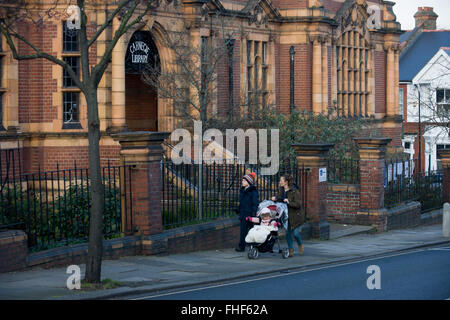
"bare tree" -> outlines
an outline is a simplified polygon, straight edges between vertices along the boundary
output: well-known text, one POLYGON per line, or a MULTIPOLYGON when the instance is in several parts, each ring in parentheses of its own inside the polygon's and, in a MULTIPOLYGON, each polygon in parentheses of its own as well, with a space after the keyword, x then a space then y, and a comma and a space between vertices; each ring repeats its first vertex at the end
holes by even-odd
POLYGON ((100 134, 100 125, 98 109, 97 90, 100 81, 111 60, 113 50, 119 40, 128 30, 141 24, 153 8, 156 1, 132 0, 122 0, 107 4, 107 1, 85 0, 67 1, 55 0, 50 6, 46 7, 39 1, 20 1, 2 0, 0 4, 0 30, 11 50, 14 59, 21 60, 45 59, 60 66, 64 69, 84 95, 87 103, 89 152, 89 170, 92 187, 92 201, 90 209, 90 220, 89 241, 85 280, 90 283, 99 283, 101 279, 101 266, 103 246, 102 221, 104 194, 101 175, 99 146, 100 134), (61 5, 77 5, 79 16, 77 21, 70 21, 75 25, 79 40, 81 67, 81 79, 67 62, 49 53, 44 51, 18 31, 18 25, 23 24, 30 24, 45 28, 45 19, 51 21, 57 16, 70 20, 65 11, 61 12, 61 5), (89 60, 89 50, 104 32, 111 27, 114 19, 119 19, 120 25, 106 45, 105 51, 99 62, 93 65, 89 60), (101 10, 105 10, 107 14, 104 23, 96 26, 96 30, 93 36, 89 38, 87 29, 89 24, 87 10, 101 10), (17 43, 23 43, 32 50, 32 54, 23 54, 19 52, 17 43))
POLYGON ((219 119, 215 98, 217 98, 220 72, 218 68, 222 62, 227 60, 231 55, 236 36, 241 34, 241 28, 235 24, 236 19, 232 16, 224 16, 219 12, 204 15, 208 21, 204 22, 211 26, 209 37, 193 37, 191 32, 195 29, 195 21, 184 20, 182 27, 175 31, 170 31, 169 35, 164 44, 173 54, 171 65, 163 71, 159 65, 147 64, 142 75, 144 82, 156 89, 159 97, 170 100, 175 114, 186 120, 184 126, 189 127, 195 121, 201 121, 204 130, 213 127, 220 127, 220 122, 229 124, 238 113, 235 105, 239 105, 239 101, 229 104, 227 108, 227 116, 223 119, 219 119), (196 44, 196 39, 200 40, 196 44))

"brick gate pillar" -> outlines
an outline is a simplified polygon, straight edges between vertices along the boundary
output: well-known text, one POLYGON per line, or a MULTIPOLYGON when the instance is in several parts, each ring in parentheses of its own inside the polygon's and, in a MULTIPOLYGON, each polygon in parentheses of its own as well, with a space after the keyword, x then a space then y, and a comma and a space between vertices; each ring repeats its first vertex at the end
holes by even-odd
POLYGON ((443 192, 443 202, 446 203, 450 203, 450 150, 448 149, 441 149, 437 151, 438 157, 441 161, 443 168, 443 186, 442 184, 443 192))
POLYGON ((161 198, 162 185, 161 176, 161 160, 164 152, 162 144, 168 137, 170 133, 166 132, 124 132, 111 135, 113 138, 120 143, 121 147, 120 155, 121 159, 121 164, 132 165, 131 175, 129 184, 131 189, 132 221, 132 226, 127 226, 127 229, 135 230, 142 235, 148 235, 162 233, 161 198))
POLYGON ((357 213, 357 222, 359 223, 376 225, 379 232, 387 230, 387 211, 384 207, 384 185, 385 163, 385 156, 387 145, 393 139, 387 138, 354 138, 359 147, 360 165, 360 208, 357 213))
POLYGON ((308 177, 306 195, 306 201, 307 205, 306 212, 307 216, 312 219, 311 227, 312 227, 311 233, 312 238, 329 239, 330 227, 327 221, 327 194, 328 186, 326 176, 326 171, 328 160, 328 151, 335 146, 332 144, 297 144, 292 146, 296 152, 299 170, 303 167, 310 170, 308 177))

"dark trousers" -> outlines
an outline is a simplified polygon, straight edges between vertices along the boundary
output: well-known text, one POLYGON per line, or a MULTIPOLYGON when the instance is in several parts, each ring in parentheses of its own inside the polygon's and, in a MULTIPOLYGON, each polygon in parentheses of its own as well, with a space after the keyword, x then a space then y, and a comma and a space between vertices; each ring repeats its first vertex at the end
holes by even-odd
POLYGON ((245 249, 246 242, 245 244, 245 238, 248 232, 251 227, 251 225, 247 220, 246 222, 245 217, 241 218, 240 219, 240 238, 239 245, 238 245, 240 249, 245 249))

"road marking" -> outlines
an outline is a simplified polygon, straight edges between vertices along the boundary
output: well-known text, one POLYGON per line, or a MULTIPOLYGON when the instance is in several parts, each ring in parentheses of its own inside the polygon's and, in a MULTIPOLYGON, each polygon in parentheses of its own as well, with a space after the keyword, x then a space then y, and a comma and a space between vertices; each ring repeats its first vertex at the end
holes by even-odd
POLYGON ((166 296, 179 294, 210 289, 234 285, 247 283, 264 280, 292 275, 325 269, 333 268, 338 267, 370 261, 383 259, 393 257, 426 251, 426 248, 423 248, 401 253, 378 257, 375 257, 357 261, 341 263, 334 265, 319 267, 314 268, 306 270, 293 271, 286 273, 269 276, 253 279, 239 281, 214 285, 198 288, 191 289, 153 295, 131 299, 132 300, 142 300, 166 296))

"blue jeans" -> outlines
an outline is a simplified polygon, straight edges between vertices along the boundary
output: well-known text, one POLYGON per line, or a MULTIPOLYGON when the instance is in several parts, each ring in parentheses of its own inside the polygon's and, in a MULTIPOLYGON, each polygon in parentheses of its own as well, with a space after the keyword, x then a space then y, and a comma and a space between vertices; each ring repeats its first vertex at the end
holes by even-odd
POLYGON ((301 235, 300 233, 302 226, 297 227, 297 228, 292 231, 289 223, 288 222, 288 227, 286 231, 286 239, 288 246, 289 249, 293 249, 293 244, 292 233, 296 239, 298 245, 301 245, 302 243, 301 235))

